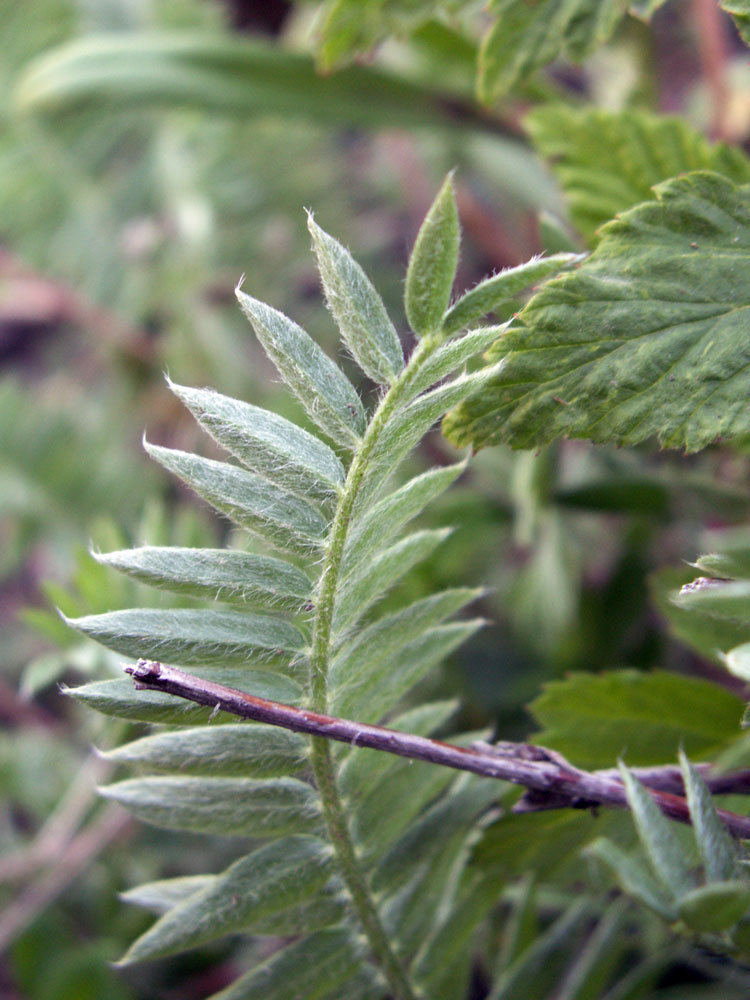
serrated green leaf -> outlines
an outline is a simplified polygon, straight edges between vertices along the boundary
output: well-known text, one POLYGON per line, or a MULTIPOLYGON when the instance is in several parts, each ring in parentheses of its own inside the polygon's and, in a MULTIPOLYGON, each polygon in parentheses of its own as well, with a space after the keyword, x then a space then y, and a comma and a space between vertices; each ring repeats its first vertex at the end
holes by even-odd
POLYGON ((480 589, 456 588, 424 598, 401 610, 378 620, 362 630, 334 656, 329 669, 329 681, 333 703, 338 705, 340 700, 349 703, 352 693, 371 683, 373 678, 390 665, 392 670, 402 670, 403 666, 393 662, 404 647, 413 645, 424 634, 483 594, 480 589))
POLYGON ((300 118, 341 125, 419 128, 441 126, 454 129, 457 123, 455 114, 440 106, 430 89, 374 67, 354 66, 327 77, 318 73, 311 57, 256 38, 189 32, 148 33, 128 31, 88 37, 47 52, 26 69, 15 88, 14 103, 24 112, 58 114, 63 109, 87 106, 105 110, 116 104, 197 109, 246 121, 254 115, 279 116, 284 121, 300 118))
POLYGON ((693 767, 682 749, 678 755, 695 837, 708 882, 721 882, 733 879, 739 875, 738 859, 733 840, 717 816, 711 794, 699 772, 693 767))
POLYGON ((680 118, 627 109, 615 112, 591 108, 574 108, 560 104, 538 106, 526 117, 525 124, 539 153, 550 160, 564 190, 574 224, 589 241, 599 228, 619 213, 653 197, 653 187, 671 177, 697 170, 714 170, 738 183, 750 181, 750 162, 739 149, 723 143, 712 143, 680 118))
POLYGON ((124 965, 165 956, 207 943, 225 935, 244 930, 252 933, 269 916, 302 903, 324 885, 332 872, 332 849, 322 841, 310 836, 290 836, 262 847, 237 861, 202 890, 179 902, 133 943, 118 964, 124 965))
POLYGON ((449 304, 458 262, 460 235, 458 216, 451 174, 449 174, 442 186, 421 226, 408 263, 405 290, 405 307, 407 318, 414 333, 419 337, 439 330, 449 304))
POLYGON ((710 758, 734 740, 742 710, 741 700, 721 687, 708 682, 660 671, 649 673, 626 670, 599 675, 574 673, 564 680, 549 682, 530 707, 535 718, 544 728, 532 736, 533 741, 559 750, 578 766, 586 768, 607 767, 619 756, 625 755, 632 766, 660 764, 674 755, 680 744, 690 756, 710 758))
POLYGON ((416 565, 432 553, 451 533, 451 529, 416 532, 402 539, 375 557, 369 565, 360 564, 359 571, 350 574, 340 588, 333 621, 334 636, 338 634, 363 616, 374 602, 393 586, 416 565))
POLYGON ((381 662, 380 668, 361 680, 359 684, 346 683, 333 694, 337 714, 365 722, 379 722, 388 711, 393 709, 404 695, 456 649, 486 624, 483 618, 436 627, 429 630, 420 638, 403 646, 398 652, 398 660, 396 665, 389 661, 381 662))
POLYGON ((179 386, 169 380, 169 386, 212 437, 251 470, 297 495, 328 501, 340 490, 345 478, 344 468, 335 453, 318 438, 276 414, 207 389, 198 389, 179 386))
POLYGON ((640 839, 650 861, 655 874, 674 901, 695 887, 695 880, 685 859, 682 847, 669 820, 663 815, 650 794, 625 766, 620 764, 620 772, 626 791, 628 800, 640 839))
POLYGON ((706 933, 716 933, 728 930, 740 921, 750 909, 750 882, 738 880, 715 882, 699 887, 681 897, 678 908, 679 917, 694 931, 706 933))
POLYGON ((718 618, 726 618, 746 628, 750 625, 750 580, 719 580, 708 578, 700 578, 684 586, 674 595, 673 600, 677 606, 690 611, 696 611, 718 618))
POLYGON ((105 758, 115 763, 148 766, 158 773, 175 773, 224 777, 240 776, 258 778, 268 778, 291 774, 302 769, 307 762, 307 742, 297 734, 274 726, 259 724, 235 724, 213 728, 203 727, 156 734, 133 741, 101 754, 105 758))
POLYGON ((206 889, 216 881, 217 875, 195 875, 193 876, 183 876, 145 883, 119 894, 119 898, 125 902, 138 906, 160 915, 168 911, 191 896, 206 889))
POLYGON ((298 325, 278 311, 238 290, 237 297, 243 311, 250 321, 266 352, 287 384, 297 396, 315 423, 334 440, 344 447, 351 449, 356 446, 366 425, 366 416, 361 402, 354 388, 341 370, 298 325))
MULTIPOLYGON (((88 707, 107 715, 136 722, 185 726, 206 723, 211 719, 214 724, 234 722, 237 717, 220 711, 214 717, 212 708, 198 705, 159 691, 137 690, 129 677, 114 680, 98 681, 72 688, 63 688, 64 692, 88 707)), ((278 673, 263 670, 210 668, 205 670, 193 668, 191 674, 247 692, 259 697, 294 705, 299 704, 302 698, 301 688, 290 678, 278 673)))
POLYGON ((489 103, 562 54, 578 62, 609 39, 627 10, 629 0, 540 0, 531 4, 523 0, 492 0, 488 10, 494 22, 482 41, 479 60, 479 95, 482 102, 489 103))
MULTIPOLYGON (((570 253, 559 253, 549 257, 536 258, 515 267, 505 269, 481 281, 467 292, 452 305, 443 318, 442 329, 445 333, 452 333, 495 311, 503 305, 515 299, 517 295, 526 289, 558 273, 583 259, 583 255, 570 253)), ((498 334, 505 328, 499 327, 498 334)))
POLYGON ((742 38, 750 46, 750 0, 720 0, 719 6, 731 15, 742 38))
POLYGON ((742 402, 750 391, 750 374, 745 363, 746 287, 739 277, 750 253, 750 187, 739 188, 717 174, 699 171, 657 186, 657 200, 638 206, 604 228, 598 249, 576 271, 549 282, 520 314, 521 326, 504 334, 498 349, 505 355, 505 365, 480 395, 449 414, 443 429, 454 443, 478 446, 503 442, 522 448, 538 447, 559 437, 584 437, 593 441, 633 445, 655 434, 663 446, 696 451, 720 437, 729 438, 750 432, 750 417, 742 402))
POLYGON ((318 832, 321 826, 320 803, 317 794, 310 785, 293 778, 258 780, 233 778, 177 777, 143 777, 123 781, 100 788, 100 794, 122 804, 140 819, 153 825, 170 829, 225 836, 262 837, 278 837, 293 833, 318 832))
POLYGON ((308 213, 308 224, 328 305, 345 343, 361 369, 377 384, 390 385, 404 367, 403 353, 398 336, 381 299, 362 269, 347 250, 314 222, 312 215, 308 213))
POLYGON ((637 858, 625 852, 610 840, 600 837, 585 849, 585 855, 596 858, 608 867, 625 893, 643 904, 670 922, 676 919, 677 914, 672 895, 665 892, 662 886, 637 858))
POLYGON ((323 1000, 353 977, 362 966, 364 947, 349 929, 338 928, 309 935, 273 954, 270 959, 257 966, 230 986, 214 996, 211 1000, 289 1000, 293 997, 303 997, 307 1000, 323 1000))
POLYGON ((435 350, 420 367, 409 386, 412 396, 415 397, 433 386, 474 357, 485 352, 504 332, 508 324, 473 330, 460 337, 450 339, 435 350))
POLYGON ((278 618, 230 611, 138 609, 129 609, 67 620, 72 627, 119 653, 130 657, 158 660, 190 666, 230 666, 255 663, 260 660, 281 657, 284 652, 298 653, 304 648, 304 637, 293 625, 278 618))
POLYGON ((92 552, 96 560, 147 584, 194 597, 209 597, 217 601, 245 606, 258 605, 270 608, 288 608, 298 610, 311 598, 312 586, 305 574, 294 565, 279 559, 228 549, 198 549, 171 547, 148 546, 140 548, 104 553, 92 552))
POLYGON ((231 465, 184 452, 145 443, 146 450, 158 462, 185 482, 201 497, 236 523, 246 528, 276 547, 307 556, 321 549, 327 530, 327 522, 319 510, 298 496, 282 490, 262 477, 231 465))
POLYGON ((452 465, 428 471, 410 480, 389 496, 359 514, 348 533, 342 565, 342 578, 346 580, 357 572, 365 559, 370 560, 376 552, 382 551, 394 536, 433 500, 447 489, 465 469, 466 461, 452 465))

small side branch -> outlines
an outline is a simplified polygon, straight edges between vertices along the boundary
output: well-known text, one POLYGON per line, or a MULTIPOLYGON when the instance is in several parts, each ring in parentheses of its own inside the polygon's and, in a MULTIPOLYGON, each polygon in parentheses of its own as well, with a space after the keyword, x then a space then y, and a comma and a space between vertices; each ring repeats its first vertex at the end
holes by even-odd
MULTIPOLYGON (((523 743, 476 744, 468 748, 386 728, 325 715, 267 700, 203 679, 155 661, 141 660, 124 668, 133 678, 137 689, 161 691, 244 718, 304 733, 428 762, 509 782, 527 788, 527 793, 518 804, 520 812, 551 808, 588 808, 598 806, 628 808, 627 796, 621 781, 614 771, 587 772, 575 767, 557 752, 523 743)), ((635 775, 647 785, 654 801, 664 814, 678 821, 690 823, 690 816, 676 768, 670 767, 633 769, 635 775)), ((747 791, 750 787, 750 772, 744 771, 707 779, 709 788, 717 781, 721 791, 747 791)), ((738 838, 750 838, 750 818, 724 810, 716 812, 731 834, 738 838)))

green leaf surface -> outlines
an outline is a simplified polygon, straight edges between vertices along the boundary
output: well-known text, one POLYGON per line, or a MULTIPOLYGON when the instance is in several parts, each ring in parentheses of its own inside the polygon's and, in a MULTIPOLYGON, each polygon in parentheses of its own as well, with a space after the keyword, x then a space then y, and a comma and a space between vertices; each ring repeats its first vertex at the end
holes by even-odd
POLYGON ((626 905, 621 898, 610 905, 567 969, 559 988, 557 1000, 599 1000, 614 972, 620 968, 627 945, 625 931, 626 905))
MULTIPOLYGON (((234 722, 237 717, 220 711, 213 717, 213 708, 198 705, 162 692, 136 689, 130 677, 114 680, 98 681, 72 688, 63 688, 64 692, 88 707, 107 715, 136 722, 188 726, 207 723, 211 718, 214 724, 234 722)), ((294 705, 301 703, 302 695, 300 687, 290 678, 275 672, 242 668, 220 668, 191 669, 193 675, 245 691, 259 697, 294 705)))
POLYGON ((179 386, 169 380, 169 386, 212 437, 250 469, 285 489, 304 497, 328 500, 340 490, 346 473, 337 456, 323 441, 276 414, 207 389, 198 389, 179 386))
POLYGON ((488 9, 493 22, 482 42, 479 65, 479 96, 482 101, 489 103, 529 77, 534 72, 561 56, 579 61, 609 39, 628 9, 628 0, 540 0, 531 4, 523 0, 492 0, 488 9))
POLYGON ((750 160, 738 149, 723 143, 712 143, 680 118, 627 109, 615 112, 594 108, 575 108, 560 104, 535 107, 524 121, 537 151, 551 162, 565 194, 572 221, 589 242, 600 227, 620 213, 654 196, 653 186, 679 174, 699 170, 713 170, 740 184, 750 181, 750 160))
POLYGON ((674 756, 680 744, 691 757, 709 759, 734 740, 742 710, 741 700, 716 684, 659 671, 651 673, 623 670, 600 675, 572 674, 565 680, 549 682, 530 707, 535 718, 544 728, 532 736, 534 742, 557 749, 582 768, 609 767, 620 756, 624 756, 631 766, 660 764, 674 756))
POLYGON ((270 609, 285 608, 299 610, 310 598, 312 586, 307 576, 294 565, 279 559, 228 549, 219 549, 148 546, 140 548, 93 554, 97 561, 145 583, 181 594, 239 605, 263 606, 270 609))
POLYGON ((363 406, 354 388, 341 370, 298 325, 278 311, 238 290, 237 298, 266 352, 277 368, 281 376, 298 398, 314 422, 337 443, 350 449, 355 446, 364 430, 366 422, 363 406))
POLYGON ((149 777, 122 781, 100 788, 100 794, 125 806, 138 818, 153 825, 170 829, 225 836, 260 837, 279 837, 294 833, 319 832, 321 825, 320 804, 317 794, 310 785, 293 778, 258 780, 233 778, 177 777, 149 777))
POLYGON ((462 336, 448 340, 429 356, 421 366, 410 384, 411 393, 415 396, 430 388, 476 356, 485 352, 505 331, 507 324, 481 328, 469 332, 462 336))
POLYGON ((750 883, 744 880, 730 880, 701 886, 686 894, 680 899, 678 909, 680 918, 694 931, 706 933, 716 933, 730 929, 742 919, 750 909, 750 883))
POLYGON ((254 932, 268 916, 300 904, 322 887, 332 872, 332 850, 323 841, 307 836, 291 836, 264 846, 237 861, 207 886, 178 903, 133 943, 119 963, 124 965, 165 956, 213 941, 225 935, 243 930, 254 932))
MULTIPOLYGON (((745 681, 750 682, 750 641, 734 648, 721 658, 729 671, 735 676, 745 681)), ((747 725, 747 712, 743 718, 743 725, 747 725)))
POLYGON ((658 185, 657 200, 640 205, 605 227, 597 251, 574 272, 548 283, 520 314, 521 326, 506 333, 498 346, 506 361, 493 381, 475 400, 463 404, 447 418, 443 428, 454 444, 480 446, 504 442, 523 448, 538 447, 559 437, 584 437, 593 441, 632 445, 655 435, 663 446, 697 451, 721 437, 729 438, 750 432, 750 418, 744 402, 750 390, 747 330, 749 298, 741 276, 750 256, 750 188, 738 187, 717 174, 698 172, 658 185))
POLYGON ((350 574, 340 589, 334 616, 334 636, 349 627, 366 613, 372 604, 420 562, 429 556, 451 533, 451 529, 414 532, 402 539, 375 557, 369 565, 361 564, 358 572, 350 574))
POLYGON ((193 454, 145 443, 146 450, 153 458, 184 481, 201 497, 236 523, 246 528, 276 547, 306 556, 321 548, 327 529, 326 520, 318 509, 300 497, 284 491, 264 478, 229 464, 201 457, 193 454))
POLYGON ((586 848, 586 855, 598 859, 610 870, 625 893, 643 904, 668 921, 674 921, 678 915, 672 897, 642 863, 639 859, 627 853, 611 841, 601 836, 586 848))
MULTIPOLYGON (((442 330, 447 333, 452 333, 499 309, 503 305, 512 301, 524 290, 555 275, 584 259, 584 255, 569 253, 559 253, 548 257, 536 258, 515 267, 507 268, 483 280, 461 296, 447 311, 443 319, 442 330)), ((499 334, 503 328, 497 328, 499 334)))
POLYGON ((449 173, 421 226, 409 260, 405 289, 405 307, 407 318, 414 333, 419 337, 440 329, 444 314, 448 307, 458 262, 460 235, 457 209, 451 175, 449 173))
POLYGON ((404 361, 400 341, 381 299, 361 267, 344 247, 317 225, 309 213, 308 224, 328 305, 345 343, 361 369, 377 384, 390 385, 404 367, 404 361))
POLYGON ((709 578, 700 578, 682 587, 673 597, 674 604, 688 611, 696 612, 722 619, 727 619, 750 631, 750 579, 728 581, 709 578))
POLYGON ((206 889, 216 881, 217 875, 194 875, 192 876, 182 876, 145 883, 119 894, 119 898, 128 903, 143 908, 160 915, 168 911, 191 896, 206 889))
POLYGON ((740 35, 745 43, 750 44, 750 0, 720 0, 719 6, 724 10, 731 14, 740 35))
MULTIPOLYGON (((213 996, 210 1000, 290 1000, 294 997, 303 997, 307 1000, 326 1000, 353 978, 362 965, 362 946, 350 930, 339 928, 320 932, 307 936, 276 952, 267 960, 257 966, 226 989, 213 996)), ((337 996, 348 996, 346 989, 337 996)), ((356 993, 352 992, 352 1000, 357 1000, 356 993)))
POLYGON ((708 532, 703 539, 703 545, 710 553, 702 556, 695 562, 696 567, 708 575, 727 578, 750 578, 750 530, 743 526, 708 532))
POLYGON ((125 656, 158 660, 190 666, 230 666, 255 663, 260 660, 279 657, 285 652, 300 652, 304 645, 304 637, 294 626, 278 618, 230 611, 128 609, 69 620, 70 625, 91 638, 125 656))
POLYGON ((21 110, 55 115, 70 108, 95 106, 105 112, 115 104, 196 109, 243 120, 254 115, 279 115, 283 120, 303 118, 330 124, 393 128, 456 127, 455 117, 428 88, 371 67, 355 66, 327 77, 318 73, 311 57, 256 39, 171 31, 167 33, 124 32, 107 35, 92 35, 49 52, 26 69, 15 88, 14 101, 21 110))
POLYGON ((230 777, 237 776, 259 778, 279 777, 301 770, 307 763, 307 743, 300 735, 274 726, 259 724, 235 724, 209 728, 205 726, 147 736, 100 754, 106 759, 115 763, 150 767, 157 773, 170 773, 230 777))
POLYGON ((735 878, 740 872, 735 844, 731 837, 717 816, 711 794, 699 772, 693 767, 682 749, 680 749, 679 757, 689 809, 696 841, 705 871, 706 880, 710 882, 721 882, 735 878))
POLYGON ((382 551, 394 536, 411 520, 451 485, 465 469, 467 463, 461 462, 453 465, 431 470, 411 479, 389 496, 362 512, 355 520, 348 534, 342 566, 342 576, 345 580, 361 578, 360 568, 365 560, 370 560, 377 551, 382 551))
POLYGON ((635 824, 642 844, 650 861, 653 871, 673 900, 677 900, 695 887, 695 880, 685 859, 682 846, 675 833, 674 824, 667 819, 658 807, 650 794, 625 766, 621 764, 620 771, 635 824))

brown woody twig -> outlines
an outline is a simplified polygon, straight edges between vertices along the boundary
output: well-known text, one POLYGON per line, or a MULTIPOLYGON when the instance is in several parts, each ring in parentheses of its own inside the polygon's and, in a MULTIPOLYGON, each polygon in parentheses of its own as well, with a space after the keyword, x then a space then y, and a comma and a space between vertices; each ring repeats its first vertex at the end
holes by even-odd
MULTIPOLYGON (((516 807, 517 811, 533 811, 550 808, 628 807, 627 794, 617 771, 586 772, 576 767, 555 751, 524 743, 475 744, 468 748, 382 727, 324 715, 257 697, 192 675, 155 661, 140 660, 134 665, 127 665, 124 671, 133 676, 136 688, 164 692, 241 717, 308 734, 437 764, 524 786, 528 790, 516 807)), ((664 814, 680 822, 691 823, 689 812, 675 767, 634 769, 634 773, 647 785, 654 801, 664 814), (660 784, 675 791, 663 791, 653 787, 660 784)), ((716 812, 730 833, 738 838, 750 838, 750 818, 720 809, 716 812)), ((750 786, 750 772, 744 771, 708 779, 709 788, 718 781, 722 791, 746 791, 750 786)))

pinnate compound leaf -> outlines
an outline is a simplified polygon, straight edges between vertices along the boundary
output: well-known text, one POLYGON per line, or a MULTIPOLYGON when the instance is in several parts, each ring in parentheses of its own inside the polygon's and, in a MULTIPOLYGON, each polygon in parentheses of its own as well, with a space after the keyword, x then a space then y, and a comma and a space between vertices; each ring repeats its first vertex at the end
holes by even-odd
POLYGON ((309 213, 308 224, 328 305, 346 345, 362 370, 377 384, 390 385, 404 367, 402 348, 398 336, 381 299, 362 269, 346 249, 317 225, 309 213))
POLYGON ((278 618, 230 611, 196 610, 129 609, 67 620, 72 627, 121 654, 131 657, 158 660, 190 666, 231 666, 252 663, 288 652, 300 652, 304 646, 304 637, 293 625, 278 618))
MULTIPOLYGON (((515 298, 521 292, 583 260, 585 255, 569 253, 559 253, 548 257, 535 258, 518 266, 505 269, 481 281, 458 299, 445 314, 441 329, 447 333, 452 333, 495 311, 515 298)), ((480 330, 474 333, 480 335, 486 331, 480 330)), ((504 327, 499 327, 498 334, 504 331, 504 327)))
POLYGON ((237 296, 243 311, 250 321, 267 354, 276 366, 281 376, 297 396, 314 422, 337 443, 349 449, 355 447, 366 425, 366 418, 362 404, 354 388, 341 370, 297 324, 273 308, 245 294, 238 289, 237 296))
POLYGON ((177 777, 148 777, 123 780, 99 789, 100 794, 122 804, 140 819, 157 827, 223 836, 278 837, 294 833, 317 833, 321 827, 320 803, 317 794, 310 785, 293 778, 262 780, 233 778, 177 777))
POLYGON ((280 559, 228 549, 214 549, 149 546, 135 549, 93 554, 97 561, 145 583, 180 594, 240 605, 259 605, 269 608, 286 608, 298 610, 310 599, 312 586, 307 576, 295 566, 280 559))
POLYGON ((609 39, 628 9, 628 0, 540 0, 531 4, 524 0, 492 0, 488 10, 494 22, 483 40, 479 60, 479 96, 486 104, 505 93, 532 73, 563 55, 578 62, 609 39))
POLYGON ((430 388, 476 356, 485 352, 505 331, 508 324, 486 327, 471 331, 460 337, 449 340, 438 348, 421 366, 409 385, 414 397, 430 388))
POLYGON ((168 955, 213 941, 225 935, 243 930, 253 932, 270 916, 301 904, 325 884, 332 872, 332 849, 321 840, 308 836, 291 836, 266 845, 237 861, 204 888, 180 901, 133 943, 119 964, 124 965, 168 955))
MULTIPOLYGON (((98 681, 72 688, 63 688, 64 692, 88 707, 107 715, 136 722, 185 726, 204 724, 211 720, 213 725, 235 721, 236 717, 221 711, 214 716, 213 709, 171 696, 163 692, 135 689, 130 677, 114 680, 98 681)), ((299 704, 302 698, 301 688, 292 679, 277 672, 244 668, 220 668, 191 669, 193 675, 245 691, 259 697, 294 705, 299 704)))
POLYGON ((480 446, 504 442, 522 448, 538 447, 559 437, 578 437, 630 446, 655 435, 663 446, 697 451, 721 437, 732 437, 750 432, 750 412, 744 404, 750 390, 747 328, 750 300, 742 275, 750 260, 750 187, 739 187, 715 173, 697 172, 657 186, 657 200, 640 205, 605 227, 597 251, 573 273, 554 279, 535 296, 520 315, 520 327, 505 334, 497 348, 506 363, 483 393, 448 415, 443 429, 454 444, 480 446))
POLYGON ((662 813, 645 787, 621 763, 620 771, 639 837, 649 859, 654 872, 672 898, 676 900, 695 887, 695 880, 685 859, 683 848, 675 833, 674 826, 662 813))
POLYGON ((610 870, 625 893, 643 904, 667 920, 672 921, 676 920, 677 913, 672 895, 665 892, 664 888, 638 859, 628 854, 607 838, 599 837, 585 849, 586 855, 598 859, 610 870))
POLYGON ((106 759, 119 764, 147 766, 159 773, 170 773, 224 777, 240 776, 258 778, 280 777, 301 770, 307 762, 306 741, 297 734, 280 728, 262 724, 236 724, 208 728, 204 726, 171 732, 162 732, 133 741, 101 754, 106 759))
POLYGON ((660 764, 672 757, 681 744, 692 757, 710 759, 734 741, 742 711, 742 700, 713 683, 660 671, 649 673, 631 670, 621 670, 599 675, 574 673, 564 680, 549 682, 530 707, 534 716, 544 729, 533 736, 534 742, 557 749, 579 766, 586 768, 608 767, 619 755, 625 755, 632 766, 660 764))
POLYGON ((613 112, 600 109, 581 109, 555 104, 537 107, 526 117, 525 124, 538 151, 551 162, 565 193, 572 221, 587 239, 591 239, 599 228, 619 213, 653 197, 654 186, 680 174, 701 170, 713 170, 740 184, 750 181, 750 160, 738 149, 723 143, 712 143, 680 118, 630 110, 613 112))
POLYGON ((730 929, 744 917, 750 908, 750 881, 736 879, 720 882, 713 882, 695 889, 681 897, 678 908, 679 916, 692 930, 705 933, 716 933, 730 929))
POLYGON ((734 879, 741 873, 734 842, 716 814, 711 794, 699 772, 693 766, 681 748, 679 758, 691 818, 696 841, 708 882, 722 882, 734 879))
POLYGON ((405 290, 405 307, 408 320, 413 331, 420 337, 440 329, 444 314, 448 307, 457 268, 460 238, 458 216, 451 175, 449 173, 420 228, 408 265, 405 290))
POLYGON ((345 477, 343 466, 333 451, 321 440, 279 415, 207 389, 190 388, 177 385, 169 380, 169 386, 213 438, 248 468, 285 489, 302 496, 328 500, 340 489, 345 477))
POLYGON ((322 546, 327 528, 326 520, 317 508, 301 498, 284 491, 264 478, 229 464, 201 457, 193 454, 146 443, 146 449, 151 456, 185 482, 201 497, 236 523, 255 533, 276 547, 307 556, 322 546))

